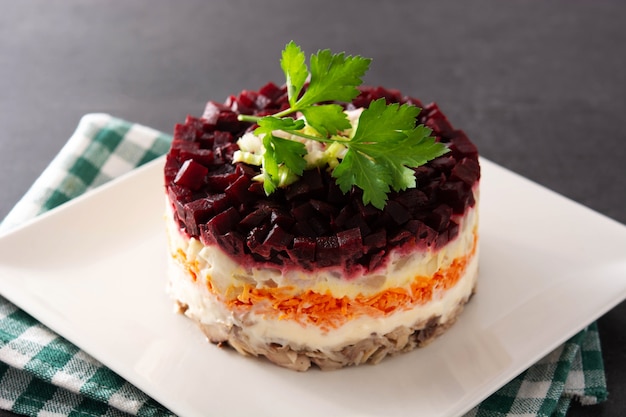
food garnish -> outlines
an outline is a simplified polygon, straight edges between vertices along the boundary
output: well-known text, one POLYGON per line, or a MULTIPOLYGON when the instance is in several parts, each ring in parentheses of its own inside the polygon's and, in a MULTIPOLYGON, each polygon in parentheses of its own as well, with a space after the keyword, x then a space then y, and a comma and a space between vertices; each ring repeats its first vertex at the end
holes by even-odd
POLYGON ((327 166, 343 193, 347 193, 354 185, 362 190, 363 203, 382 209, 386 205, 388 193, 416 187, 414 169, 448 152, 448 147, 431 136, 432 130, 424 125, 416 125, 416 119, 422 109, 410 104, 387 104, 384 98, 373 101, 358 116, 344 109, 341 103, 350 103, 358 96, 362 78, 369 68, 371 60, 360 56, 347 56, 343 53, 333 54, 328 48, 311 55, 309 69, 304 52, 291 40, 282 52, 281 66, 286 78, 289 107, 275 114, 264 116, 240 115, 239 120, 257 124, 253 138, 245 135, 238 142, 240 150, 235 154, 235 161, 261 166, 261 173, 256 179, 263 182, 264 191, 268 196, 277 189, 295 182, 306 169, 327 166))

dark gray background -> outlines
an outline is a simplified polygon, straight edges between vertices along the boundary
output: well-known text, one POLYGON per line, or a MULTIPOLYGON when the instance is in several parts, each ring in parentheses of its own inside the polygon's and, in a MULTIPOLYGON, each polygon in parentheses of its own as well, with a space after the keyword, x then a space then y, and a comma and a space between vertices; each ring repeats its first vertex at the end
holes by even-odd
MULTIPOLYGON (((2 3, 0 18, 0 219, 7 213, 64 144, 84 113, 104 112, 168 132, 188 114, 200 115, 207 99, 221 100, 243 89, 256 89, 268 81, 283 82, 277 59, 284 44, 293 39, 309 53, 323 47, 374 58, 365 82, 399 89, 424 101, 437 101, 454 125, 467 131, 485 157, 612 218, 626 224, 626 3, 619 1, 511 1, 483 0, 470 2, 366 1, 263 1, 245 0, 176 2, 172 0, 60 2, 26 0, 2 3)), ((626 306, 624 302, 599 320, 610 394, 608 402, 591 408, 574 407, 567 416, 626 416, 626 306)))

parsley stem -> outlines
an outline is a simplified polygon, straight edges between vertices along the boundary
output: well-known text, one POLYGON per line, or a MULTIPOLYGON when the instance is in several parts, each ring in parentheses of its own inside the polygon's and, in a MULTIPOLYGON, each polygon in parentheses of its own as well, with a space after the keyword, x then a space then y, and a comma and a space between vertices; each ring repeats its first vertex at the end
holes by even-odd
POLYGON ((332 143, 336 142, 336 140, 332 138, 325 138, 318 136, 309 135, 298 131, 289 130, 285 130, 285 132, 295 136, 298 136, 302 138, 316 141, 324 143, 332 143))
POLYGON ((299 110, 291 107, 288 108, 280 112, 273 114, 272 116, 279 118, 281 118, 293 113, 294 113, 299 110))
MULTIPOLYGON (((335 136, 331 138, 325 138, 318 136, 309 135, 298 131, 292 130, 283 130, 287 133, 307 139, 325 143, 343 142, 340 138, 339 140, 340 136, 335 136)), ((240 114, 237 119, 240 121, 255 123, 262 119, 262 117, 249 115, 240 114)), ((274 117, 282 117, 281 114, 288 114, 294 111, 290 109, 286 109, 288 110, 278 113, 271 115, 274 117)))
POLYGON ((261 117, 249 115, 240 114, 239 116, 238 114, 238 120, 240 121, 256 123, 261 119, 261 117))

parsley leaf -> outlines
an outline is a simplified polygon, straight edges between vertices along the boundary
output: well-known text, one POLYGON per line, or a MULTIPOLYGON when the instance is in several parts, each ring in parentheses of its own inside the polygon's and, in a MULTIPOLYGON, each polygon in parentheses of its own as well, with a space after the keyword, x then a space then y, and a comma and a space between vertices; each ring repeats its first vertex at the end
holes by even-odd
POLYGON ((265 148, 265 152, 263 153, 262 164, 262 169, 264 181, 263 182, 264 190, 267 195, 272 194, 278 186, 279 180, 279 171, 278 164, 273 146, 271 146, 272 140, 272 135, 265 135, 263 139, 263 144, 265 148))
POLYGON ((324 137, 335 135, 339 132, 350 128, 351 125, 341 106, 337 104, 329 104, 325 105, 312 106, 301 110, 306 120, 306 123, 312 127, 324 137))
MULTIPOLYGON (((432 130, 422 125, 415 127, 415 121, 420 109, 414 106, 393 104, 387 105, 384 99, 380 99, 371 103, 369 108, 364 110, 360 117, 358 126, 348 144, 349 148, 370 156, 388 173, 389 184, 395 191, 399 191, 416 186, 414 173, 412 169, 448 152, 448 148, 444 144, 436 142, 430 135, 432 130)), ((356 186, 362 187, 355 182, 356 186)))
POLYGON ((342 192, 347 193, 355 185, 363 190, 363 195, 362 199, 364 204, 372 203, 376 208, 383 208, 387 200, 387 195, 390 190, 389 186, 390 178, 388 171, 383 165, 379 164, 361 152, 350 148, 344 157, 337 167, 332 171, 332 175, 336 180, 342 192))
POLYGON ((351 139, 351 142, 358 143, 387 142, 404 138, 406 134, 402 132, 415 128, 415 120, 421 109, 414 106, 406 104, 401 106, 396 103, 387 105, 385 99, 381 98, 372 102, 368 108, 363 111, 359 120, 358 126, 351 139))
POLYGON ((307 168, 307 147, 303 142, 307 140, 321 142, 326 145, 325 151, 320 151, 318 144, 314 161, 324 161, 342 191, 346 193, 356 186, 363 191, 363 202, 381 209, 385 206, 390 190, 400 191, 417 186, 413 169, 448 152, 446 145, 438 142, 431 136, 432 130, 422 125, 416 126, 416 121, 421 109, 408 104, 387 104, 385 99, 374 100, 361 114, 354 128, 339 102, 350 103, 359 93, 358 87, 362 82, 362 78, 369 67, 371 60, 357 56, 347 56, 343 53, 333 54, 328 50, 322 50, 310 56, 310 72, 307 67, 305 54, 292 40, 283 50, 280 63, 286 78, 289 107, 269 116, 238 115, 240 120, 252 122, 258 125, 254 132, 262 141, 264 151, 261 158, 257 148, 241 151, 254 154, 260 159, 265 192, 269 195, 279 187, 293 182, 307 168), (305 119, 295 119, 288 116, 299 111, 305 119), (282 135, 276 136, 279 131, 286 132, 292 138, 282 135))
POLYGON ((281 63, 281 67, 285 75, 289 102, 291 106, 294 106, 306 81, 309 73, 305 62, 306 58, 302 50, 292 41, 287 44, 282 54, 281 63))
POLYGON ((263 135, 263 144, 265 151, 263 154, 262 163, 264 182, 264 191, 269 195, 279 186, 285 182, 283 176, 287 176, 291 173, 297 175, 301 175, 307 163, 303 157, 307 153, 305 145, 301 142, 274 136, 273 131, 278 130, 287 131, 300 130, 304 128, 305 124, 303 120, 295 120, 291 118, 278 118, 271 116, 266 116, 258 120, 259 127, 255 130, 255 134, 259 135, 263 135), (279 169, 282 163, 287 170, 279 169))
POLYGON ((258 126, 255 130, 256 135, 270 134, 271 135, 273 131, 277 130, 288 131, 294 131, 303 129, 305 126, 305 122, 302 120, 296 120, 292 118, 287 117, 283 118, 278 118, 274 116, 266 116, 261 118, 257 122, 258 126))
POLYGON ((362 81, 361 77, 365 74, 369 67, 371 60, 357 56, 347 56, 343 53, 333 54, 327 49, 312 55, 310 59, 310 68, 311 76, 309 85, 306 91, 293 107, 300 109, 322 102, 331 101, 351 102, 359 93, 357 86, 361 85, 362 81))
POLYGON ((273 147, 275 160, 279 164, 283 164, 296 175, 302 175, 303 172, 306 166, 306 161, 302 158, 307 152, 305 145, 302 143, 297 141, 271 136, 271 141, 270 145, 273 147))

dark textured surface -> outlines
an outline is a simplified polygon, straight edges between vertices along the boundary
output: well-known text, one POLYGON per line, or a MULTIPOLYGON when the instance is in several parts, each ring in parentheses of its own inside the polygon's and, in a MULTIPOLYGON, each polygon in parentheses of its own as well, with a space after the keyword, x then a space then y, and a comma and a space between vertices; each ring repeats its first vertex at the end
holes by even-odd
MULTIPOLYGON (((245 88, 256 89, 270 79, 280 83, 279 50, 292 38, 309 53, 323 47, 371 57, 375 60, 365 82, 398 88, 425 101, 436 100, 455 126, 463 128, 478 145, 482 155, 622 223, 626 223, 626 93, 626 3, 618 1, 521 1, 427 2, 394 1, 383 3, 372 1, 199 1, 175 2, 171 0, 135 1, 53 2, 24 0, 1 5, 0 19, 0 219, 12 207, 67 140, 83 113, 104 112, 166 131, 189 113, 199 115, 207 99, 220 100, 245 88)), ((595 407, 574 407, 567 416, 626 416, 626 307, 623 303, 599 320, 610 392, 608 403, 595 407)))

